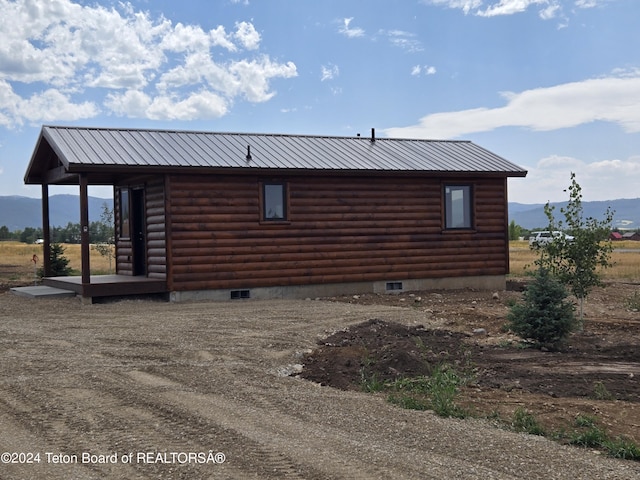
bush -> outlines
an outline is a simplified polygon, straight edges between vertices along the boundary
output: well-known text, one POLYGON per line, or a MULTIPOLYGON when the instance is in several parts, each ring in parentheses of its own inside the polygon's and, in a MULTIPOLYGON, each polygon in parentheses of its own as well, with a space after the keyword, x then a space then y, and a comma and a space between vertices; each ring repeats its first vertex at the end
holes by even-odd
MULTIPOLYGON (((65 248, 61 244, 55 243, 50 245, 50 274, 52 277, 59 276, 68 276, 72 274, 72 269, 68 266, 69 260, 64 256, 65 248)), ((41 268, 39 272, 40 276, 44 276, 44 272, 41 268)))
POLYGON ((534 280, 527 288, 523 294, 524 303, 519 303, 512 306, 507 317, 509 329, 522 338, 536 342, 539 346, 556 347, 567 338, 569 334, 576 328, 576 320, 574 314, 574 305, 565 300, 568 295, 566 288, 553 277, 549 273, 546 269, 541 268, 534 274, 534 280))

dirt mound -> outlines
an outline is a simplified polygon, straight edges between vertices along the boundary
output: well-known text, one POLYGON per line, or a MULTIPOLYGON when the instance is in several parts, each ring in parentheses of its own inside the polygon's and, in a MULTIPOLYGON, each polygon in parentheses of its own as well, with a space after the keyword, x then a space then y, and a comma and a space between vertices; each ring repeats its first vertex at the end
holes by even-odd
POLYGON ((427 330, 422 325, 414 326, 406 326, 377 319, 373 319, 336 333, 318 342, 321 346, 303 359, 305 366, 301 377, 326 385, 342 389, 360 389, 360 384, 363 376, 373 376, 382 381, 391 380, 402 377, 429 376, 433 367, 443 363, 461 364, 467 355, 462 343, 466 335, 461 333, 439 330, 427 330))
POLYGON ((461 390, 460 403, 479 416, 510 417, 516 409, 523 408, 537 416, 548 431, 560 431, 571 427, 579 414, 593 416, 613 435, 624 435, 640 443, 640 325, 638 312, 625 307, 625 299, 637 292, 638 285, 613 284, 594 292, 586 309, 585 331, 572 334, 565 348, 555 352, 524 348, 517 337, 503 332, 509 302, 518 300, 520 292, 502 292, 499 300, 489 293, 465 291, 435 293, 419 292, 396 296, 364 295, 334 298, 334 301, 364 304, 384 304, 424 312, 425 324, 408 326, 379 319, 373 319, 336 332, 318 342, 319 346, 302 360, 304 367, 300 376, 320 384, 346 390, 361 390, 363 379, 391 380, 401 377, 429 376, 436 365, 448 364, 472 374, 472 383, 461 390), (474 330, 483 333, 474 336, 474 330))

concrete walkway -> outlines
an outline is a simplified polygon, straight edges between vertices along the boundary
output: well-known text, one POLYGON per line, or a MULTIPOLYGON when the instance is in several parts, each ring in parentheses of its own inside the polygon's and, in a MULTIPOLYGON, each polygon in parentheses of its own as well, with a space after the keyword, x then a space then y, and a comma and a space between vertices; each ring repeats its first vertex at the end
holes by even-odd
POLYGON ((75 296, 77 294, 73 291, 47 286, 27 286, 23 287, 15 287, 10 289, 11 292, 17 295, 30 298, 48 298, 71 297, 75 296))

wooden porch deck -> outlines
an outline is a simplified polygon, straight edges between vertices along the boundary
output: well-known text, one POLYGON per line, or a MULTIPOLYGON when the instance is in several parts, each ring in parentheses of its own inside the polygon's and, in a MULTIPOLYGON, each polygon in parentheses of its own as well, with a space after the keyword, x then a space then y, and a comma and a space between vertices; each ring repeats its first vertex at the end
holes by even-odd
POLYGON ((82 276, 46 277, 43 280, 43 284, 49 286, 73 291, 78 294, 84 297, 101 297, 135 295, 164 293, 168 292, 166 280, 157 279, 140 276, 118 275, 92 275, 90 278, 90 283, 82 285, 82 276))

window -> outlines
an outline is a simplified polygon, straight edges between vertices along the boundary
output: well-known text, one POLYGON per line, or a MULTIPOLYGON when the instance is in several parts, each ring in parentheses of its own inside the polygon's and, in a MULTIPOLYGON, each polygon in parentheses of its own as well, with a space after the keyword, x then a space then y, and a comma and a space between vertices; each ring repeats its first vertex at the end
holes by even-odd
POLYGON ((130 238, 130 214, 129 191, 127 188, 121 188, 120 191, 120 238, 130 238))
POLYGON ((448 185, 444 187, 445 196, 445 229, 468 229, 472 228, 472 187, 469 185, 462 185, 456 186, 452 185, 448 185))
POLYGON ((268 221, 287 220, 286 195, 286 184, 282 183, 263 183, 263 220, 268 221))

